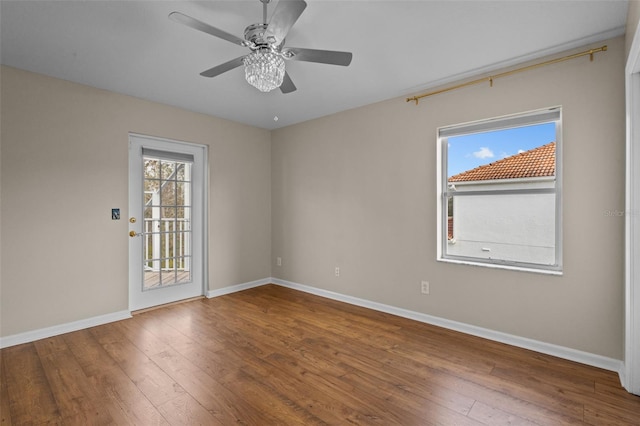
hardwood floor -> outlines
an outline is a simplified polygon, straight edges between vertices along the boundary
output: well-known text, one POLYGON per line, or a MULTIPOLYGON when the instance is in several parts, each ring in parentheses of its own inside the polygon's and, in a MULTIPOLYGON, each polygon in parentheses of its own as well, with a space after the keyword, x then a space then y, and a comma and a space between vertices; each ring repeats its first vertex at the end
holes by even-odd
POLYGON ((640 425, 640 398, 627 393, 620 385, 617 374, 599 369, 279 287, 270 285, 212 299, 202 299, 149 311, 126 320, 0 350, 1 362, 0 404, 2 424, 155 425, 273 425, 357 424, 366 425, 640 425))

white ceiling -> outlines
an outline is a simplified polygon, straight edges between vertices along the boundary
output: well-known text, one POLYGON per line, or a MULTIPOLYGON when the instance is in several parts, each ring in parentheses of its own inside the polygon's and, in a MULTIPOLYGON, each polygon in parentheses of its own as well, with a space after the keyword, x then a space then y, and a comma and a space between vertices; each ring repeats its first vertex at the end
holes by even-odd
MULTIPOLYGON (((172 10, 182 12, 242 38, 245 26, 262 21, 262 5, 259 0, 233 1, 2 1, 0 5, 0 28, 2 64, 171 105, 268 129, 281 127, 398 96, 412 95, 431 87, 482 72, 624 34, 628 3, 620 0, 381 1, 362 0, 346 1, 307 0, 308 6, 287 37, 286 46, 353 51, 353 61, 349 67, 289 61, 287 69, 298 90, 285 96, 278 90, 263 94, 245 82, 242 67, 213 78, 200 77, 199 72, 247 53, 247 49, 171 21, 167 17, 172 10)), ((277 0, 271 0, 268 13, 273 11, 277 0)))

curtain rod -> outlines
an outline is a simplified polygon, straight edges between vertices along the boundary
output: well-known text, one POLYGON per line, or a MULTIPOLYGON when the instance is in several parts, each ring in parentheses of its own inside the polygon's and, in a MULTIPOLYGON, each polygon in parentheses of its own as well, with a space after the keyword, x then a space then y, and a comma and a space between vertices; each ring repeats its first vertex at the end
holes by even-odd
POLYGON ((406 102, 414 101, 417 106, 419 102, 419 99, 454 90, 460 88, 488 81, 490 83, 490 87, 493 87, 493 81, 496 79, 518 73, 569 60, 588 55, 590 56, 590 61, 593 61, 594 53, 603 52, 607 50, 607 45, 566 56, 527 66, 486 77, 481 78, 438 90, 414 96, 406 99, 406 102))

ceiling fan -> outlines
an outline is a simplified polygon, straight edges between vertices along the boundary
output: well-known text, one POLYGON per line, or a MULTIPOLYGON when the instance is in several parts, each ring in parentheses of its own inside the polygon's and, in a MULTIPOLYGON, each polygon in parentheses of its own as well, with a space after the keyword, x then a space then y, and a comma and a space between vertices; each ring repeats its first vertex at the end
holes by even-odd
POLYGON ((244 39, 235 36, 177 11, 168 15, 174 21, 230 42, 251 49, 250 53, 204 71, 200 75, 207 77, 214 77, 243 65, 245 69, 245 78, 249 83, 263 92, 267 92, 279 87, 282 93, 289 93, 295 91, 296 87, 285 69, 285 60, 303 61, 345 66, 350 65, 352 58, 352 53, 346 52, 290 47, 284 47, 285 39, 289 31, 307 6, 305 0, 280 0, 267 24, 267 5, 272 0, 259 0, 263 5, 263 23, 249 25, 244 32, 244 39))

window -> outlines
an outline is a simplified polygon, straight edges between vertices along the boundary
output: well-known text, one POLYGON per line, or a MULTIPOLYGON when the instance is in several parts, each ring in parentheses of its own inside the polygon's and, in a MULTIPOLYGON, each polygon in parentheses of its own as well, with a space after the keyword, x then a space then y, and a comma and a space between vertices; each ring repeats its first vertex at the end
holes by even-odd
POLYGON ((562 271, 561 228, 561 107, 542 110, 470 123, 444 127, 438 130, 438 147, 440 162, 440 172, 438 177, 439 201, 439 221, 438 260, 556 273, 562 271))

